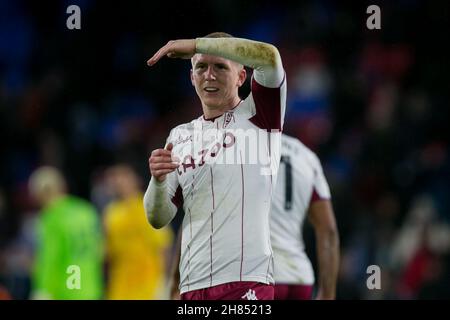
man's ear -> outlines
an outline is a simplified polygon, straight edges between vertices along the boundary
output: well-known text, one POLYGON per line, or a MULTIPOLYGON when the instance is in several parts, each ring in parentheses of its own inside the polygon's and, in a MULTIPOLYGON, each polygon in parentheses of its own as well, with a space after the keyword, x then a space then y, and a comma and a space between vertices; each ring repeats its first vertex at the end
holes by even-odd
POLYGON ((238 82, 237 83, 238 87, 241 87, 244 83, 246 79, 247 76, 246 69, 243 67, 239 72, 238 82))

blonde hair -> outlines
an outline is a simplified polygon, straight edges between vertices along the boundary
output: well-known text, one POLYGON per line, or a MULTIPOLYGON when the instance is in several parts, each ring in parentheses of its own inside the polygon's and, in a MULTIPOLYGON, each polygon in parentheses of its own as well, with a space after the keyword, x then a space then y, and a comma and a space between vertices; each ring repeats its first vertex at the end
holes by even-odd
POLYGON ((49 196, 62 193, 65 191, 66 185, 65 179, 59 170, 53 167, 49 166, 44 166, 35 170, 30 177, 28 186, 31 194, 36 197, 41 198, 45 196, 49 196))
POLYGON ((223 32, 214 32, 209 34, 205 36, 203 37, 205 38, 232 38, 234 37, 230 34, 223 32))
MULTIPOLYGON (((223 32, 212 32, 203 37, 204 38, 234 38, 231 34, 223 32)), ((240 68, 238 69, 242 69, 245 67, 241 64, 233 61, 233 63, 237 65, 240 68)), ((191 59, 191 63, 193 64, 193 59, 191 59)))

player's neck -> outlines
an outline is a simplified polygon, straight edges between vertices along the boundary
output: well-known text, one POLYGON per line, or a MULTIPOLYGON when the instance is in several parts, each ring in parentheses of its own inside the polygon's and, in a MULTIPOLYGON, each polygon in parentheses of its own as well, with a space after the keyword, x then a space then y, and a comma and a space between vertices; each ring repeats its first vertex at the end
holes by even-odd
POLYGON ((136 188, 130 188, 128 189, 124 189, 120 191, 119 197, 124 200, 129 199, 133 199, 139 197, 140 197, 140 190, 136 188))
POLYGON ((235 108, 240 102, 241 100, 237 95, 231 102, 226 104, 223 108, 211 108, 204 104, 202 104, 203 110, 203 114, 205 119, 209 119, 216 118, 228 111, 235 108))
POLYGON ((63 192, 51 192, 47 194, 46 194, 41 201, 44 207, 49 205, 59 199, 67 195, 63 192))

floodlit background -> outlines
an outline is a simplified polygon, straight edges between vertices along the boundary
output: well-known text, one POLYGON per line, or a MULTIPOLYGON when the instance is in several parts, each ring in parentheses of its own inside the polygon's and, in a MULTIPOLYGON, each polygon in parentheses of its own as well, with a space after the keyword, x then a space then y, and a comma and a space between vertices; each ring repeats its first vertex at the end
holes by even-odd
MULTIPOLYGON (((201 106, 189 79, 190 61, 164 59, 151 69, 145 61, 168 40, 199 37, 215 31, 224 31, 240 37, 269 42, 277 46, 281 53, 288 80, 288 107, 285 123, 285 132, 297 137, 319 155, 331 188, 341 243, 341 259, 337 299, 414 299, 450 297, 450 164, 448 147, 450 115, 450 67, 448 41, 450 13, 448 1, 354 1, 276 1, 124 1, 119 4, 108 1, 60 1, 0 0, 0 297, 29 300, 32 291, 30 278, 36 244, 35 223, 39 211, 27 188, 28 177, 40 165, 51 165, 61 169, 67 179, 71 193, 90 201, 96 208, 101 222, 108 204, 113 200, 109 167, 118 163, 130 164, 139 175, 141 191, 145 189, 150 177, 147 160, 152 150, 163 145, 170 129, 201 114, 201 106), (375 3, 381 7, 381 30, 368 30, 366 7, 375 3), (73 3, 81 8, 81 30, 68 30, 66 8, 73 3), (369 290, 366 286, 368 265, 378 265, 381 270, 381 290, 369 290)), ((306 226, 305 239, 315 267, 314 235, 310 227, 306 226)), ((173 249, 169 246, 154 258, 170 262, 173 249)), ((108 262, 105 254, 105 284, 108 277, 108 262)), ((179 224, 179 218, 170 226, 175 232, 179 224)), ((248 94, 248 81, 241 94, 248 94)))

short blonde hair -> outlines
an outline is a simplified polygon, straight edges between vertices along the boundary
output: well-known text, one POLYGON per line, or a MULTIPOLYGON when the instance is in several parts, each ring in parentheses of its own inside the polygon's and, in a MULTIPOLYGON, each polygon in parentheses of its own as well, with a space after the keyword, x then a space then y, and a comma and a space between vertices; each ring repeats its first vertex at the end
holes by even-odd
POLYGON ((29 179, 29 190, 31 195, 35 197, 40 197, 44 195, 48 195, 53 194, 64 192, 66 187, 66 183, 64 178, 60 171, 54 167, 48 166, 44 166, 35 170, 32 174, 29 179))
POLYGON ((205 36, 203 37, 205 38, 232 38, 234 37, 230 34, 223 32, 214 32, 209 34, 205 36))
MULTIPOLYGON (((214 33, 210 33, 203 37, 204 38, 234 38, 231 34, 223 32, 212 32, 214 33)), ((233 61, 239 68, 240 69, 244 68, 245 67, 241 64, 233 61)), ((192 56, 191 63, 193 66, 193 58, 192 56)))

